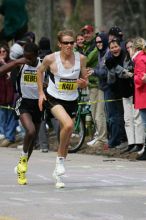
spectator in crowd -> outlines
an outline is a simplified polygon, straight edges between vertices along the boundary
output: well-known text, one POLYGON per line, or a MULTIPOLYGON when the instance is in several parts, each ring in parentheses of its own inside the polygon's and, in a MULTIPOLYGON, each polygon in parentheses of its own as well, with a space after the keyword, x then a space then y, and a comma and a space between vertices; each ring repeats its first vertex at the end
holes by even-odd
MULTIPOLYGON (((98 51, 96 45, 96 37, 95 35, 93 26, 89 25, 85 25, 81 30, 83 34, 85 40, 84 43, 83 52, 84 54, 87 58, 87 67, 90 68, 95 68, 98 63, 98 51)), ((96 103, 91 105, 91 111, 93 120, 95 124, 96 130, 96 131, 92 140, 88 142, 87 143, 88 146, 92 146, 94 147, 95 142, 97 146, 100 142, 105 142, 104 137, 102 140, 102 136, 105 131, 106 128, 103 128, 104 123, 105 124, 102 120, 103 119, 102 115, 103 115, 102 107, 100 108, 101 104, 102 106, 101 102, 96 102, 96 103)), ((102 96, 100 92, 99 91, 99 80, 98 76, 94 75, 90 75, 89 78, 89 82, 88 86, 89 92, 89 96, 91 103, 96 101, 97 100, 101 100, 102 98, 102 96)))
MULTIPOLYGON (((146 132, 146 102, 143 100, 146 100, 146 44, 143 38, 136 38, 134 42, 135 53, 134 54, 132 58, 134 62, 134 75, 135 93, 135 100, 134 105, 135 109, 139 109, 142 119, 145 130, 146 132), (143 49, 141 51, 141 47, 137 47, 137 46, 140 41, 144 43, 143 45, 143 49)), ((137 159, 140 160, 146 160, 146 148, 145 146, 144 151, 137 159)))
POLYGON ((10 59, 13 60, 17 59, 23 56, 24 48, 25 44, 31 42, 35 43, 35 34, 32 32, 27 32, 23 35, 24 36, 15 41, 13 45, 10 48, 10 59))
MULTIPOLYGON (((15 141, 16 128, 18 124, 18 122, 15 118, 14 110, 13 109, 14 99, 14 95, 15 93, 11 77, 11 73, 10 72, 6 72, 8 73, 1 76, 0 77, 0 133, 1 139, 3 139, 0 145, 2 147, 7 147, 15 141)), ((9 62, 10 62, 9 53, 9 49, 8 44, 4 43, 0 44, 0 66, 4 65, 9 62)))
POLYGON ((30 41, 26 38, 23 38, 19 40, 14 43, 10 48, 10 58, 11 60, 15 60, 21 57, 23 57, 24 49, 25 44, 29 42, 30 41))
POLYGON ((22 40, 23 38, 26 39, 24 38, 28 39, 29 42, 35 43, 35 37, 36 39, 35 34, 35 33, 31 31, 27 31, 29 32, 24 33, 22 40))
MULTIPOLYGON (((139 111, 138 109, 134 109, 134 80, 133 76, 134 68, 134 64, 132 60, 131 59, 133 47, 133 40, 128 40, 126 43, 126 51, 127 51, 123 66, 124 67, 123 74, 125 70, 126 71, 129 72, 129 78, 127 75, 127 79, 129 83, 129 87, 123 96, 124 117, 125 123, 125 129, 127 134, 128 144, 128 148, 121 153, 124 153, 141 152, 142 147, 143 149, 144 143, 144 129, 139 111), (131 76, 130 74, 131 71, 131 76)), ((141 48, 142 50, 143 45, 142 43, 141 48)), ((140 48, 140 43, 138 47, 140 48)))
POLYGON ((75 44, 74 51, 77 51, 81 53, 82 54, 84 54, 83 50, 84 46, 84 37, 82 33, 80 33, 76 35, 76 39, 75 44))
POLYGON ((108 88, 105 91, 105 99, 108 100, 113 100, 110 102, 105 102, 106 111, 108 120, 108 129, 109 133, 108 138, 109 149, 114 148, 122 148, 125 146, 127 139, 124 124, 124 112, 123 105, 122 101, 123 93, 127 88, 128 90, 126 80, 120 77, 120 74, 122 74, 123 70, 122 70, 125 57, 125 52, 122 48, 119 39, 115 39, 109 42, 109 49, 110 51, 106 59, 105 63, 108 70, 107 80, 108 84, 108 88), (120 71, 118 68, 120 67, 120 71))
MULTIPOLYGON (((96 34, 96 46, 98 50, 98 63, 95 68, 91 69, 89 69, 89 73, 93 74, 91 75, 96 75, 99 79, 99 88, 98 92, 100 95, 100 100, 104 100, 104 90, 106 89, 107 85, 107 70, 105 67, 105 60, 109 50, 108 47, 108 36, 105 32, 101 32, 96 34)), ((102 124, 97 124, 98 129, 99 133, 99 137, 98 135, 97 138, 96 143, 92 144, 92 149, 96 151, 102 150, 106 147, 107 139, 107 128, 105 112, 105 104, 106 103, 102 102, 98 105, 97 106, 97 111, 101 112, 99 122, 102 124), (101 109, 98 109, 99 108, 101 109)), ((89 146, 89 143, 88 144, 89 146)))
POLYGON ((123 33, 121 29, 121 28, 118 27, 118 26, 114 26, 110 28, 108 34, 109 38, 109 42, 113 40, 114 39, 118 39, 120 42, 120 46, 123 47, 121 48, 125 50, 125 41, 123 39, 123 33))

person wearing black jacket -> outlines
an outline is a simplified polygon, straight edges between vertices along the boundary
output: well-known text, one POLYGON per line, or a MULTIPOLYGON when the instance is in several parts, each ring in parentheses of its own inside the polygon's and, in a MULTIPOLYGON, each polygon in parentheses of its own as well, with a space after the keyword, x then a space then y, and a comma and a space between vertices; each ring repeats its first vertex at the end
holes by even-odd
POLYGON ((107 101, 105 103, 106 110, 107 114, 108 122, 109 138, 108 142, 109 146, 109 148, 113 148, 119 146, 119 145, 123 146, 125 145, 120 145, 123 143, 127 141, 126 132, 125 133, 124 122, 124 112, 122 100, 123 94, 125 92, 126 88, 126 84, 128 84, 124 78, 123 77, 124 73, 126 77, 127 72, 126 74, 124 71, 123 65, 125 57, 125 52, 121 47, 120 40, 116 39, 109 42, 109 49, 110 51, 106 59, 105 64, 107 68, 108 72, 107 77, 107 82, 108 86, 104 93, 105 97, 105 100, 110 100, 109 102, 107 101))

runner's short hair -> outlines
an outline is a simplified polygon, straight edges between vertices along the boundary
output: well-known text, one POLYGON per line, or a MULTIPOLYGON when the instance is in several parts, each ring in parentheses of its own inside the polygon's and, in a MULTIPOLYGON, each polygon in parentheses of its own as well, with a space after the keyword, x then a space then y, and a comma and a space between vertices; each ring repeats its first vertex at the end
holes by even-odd
POLYGON ((64 35, 65 36, 69 36, 75 38, 75 35, 73 30, 66 29, 66 30, 59 31, 57 35, 57 38, 59 42, 61 42, 64 35))
POLYGON ((31 53, 33 53, 37 55, 38 53, 38 46, 34 43, 27 43, 24 47, 24 52, 31 53))

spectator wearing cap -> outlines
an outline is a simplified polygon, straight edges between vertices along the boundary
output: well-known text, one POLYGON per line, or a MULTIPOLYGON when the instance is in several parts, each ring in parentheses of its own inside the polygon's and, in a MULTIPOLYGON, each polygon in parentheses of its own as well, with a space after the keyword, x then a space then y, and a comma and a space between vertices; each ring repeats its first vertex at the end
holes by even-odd
MULTIPOLYGON (((84 42, 84 46, 83 50, 84 54, 87 58, 87 67, 91 68, 95 68, 98 63, 98 50, 96 46, 96 37, 94 31, 94 29, 92 25, 85 25, 81 30, 83 34, 85 40, 84 42)), ((87 145, 92 146, 93 146, 97 139, 97 135, 102 136, 103 132, 104 134, 103 127, 102 125, 105 123, 102 121, 103 109, 101 106, 102 105, 101 102, 96 102, 96 103, 91 105, 91 109, 92 117, 94 121, 96 127, 96 131, 93 138, 94 139, 89 142, 87 142, 87 145)), ((91 102, 94 102, 102 98, 100 95, 101 94, 99 90, 99 80, 98 76, 94 75, 90 75, 89 78, 89 82, 88 86, 89 90, 89 97, 91 102)))
POLYGON ((81 27, 81 31, 83 35, 84 39, 84 45, 83 52, 84 54, 87 58, 87 67, 95 67, 98 62, 97 57, 98 52, 96 46, 95 37, 94 30, 93 26, 89 25, 85 25, 82 29, 81 27))

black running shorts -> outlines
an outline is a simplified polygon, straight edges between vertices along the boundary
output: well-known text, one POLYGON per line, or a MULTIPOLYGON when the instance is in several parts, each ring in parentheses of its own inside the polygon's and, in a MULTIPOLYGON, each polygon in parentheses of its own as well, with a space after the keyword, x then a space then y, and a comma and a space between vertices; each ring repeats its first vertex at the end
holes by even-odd
POLYGON ((78 104, 77 100, 72 101, 68 101, 59 99, 57 99, 47 94, 46 97, 47 97, 47 101, 45 101, 44 106, 49 116, 51 111, 51 110, 54 106, 59 105, 63 106, 66 111, 71 118, 74 118, 76 115, 78 104))
POLYGON ((38 102, 37 98, 36 100, 23 98, 19 98, 16 102, 15 110, 16 114, 18 117, 22 114, 25 113, 29 113, 32 117, 32 121, 35 123, 40 123, 41 121, 42 114, 40 110, 39 109, 38 102))

